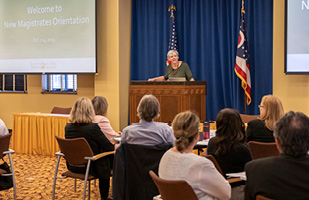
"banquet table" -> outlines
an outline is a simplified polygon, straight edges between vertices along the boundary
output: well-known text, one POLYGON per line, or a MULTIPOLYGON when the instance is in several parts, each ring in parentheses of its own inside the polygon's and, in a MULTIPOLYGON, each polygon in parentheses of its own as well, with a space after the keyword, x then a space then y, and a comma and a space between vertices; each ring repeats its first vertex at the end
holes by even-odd
POLYGON ((37 155, 47 155, 54 156, 59 149, 55 136, 58 136, 64 138, 65 132, 65 127, 69 120, 69 115, 58 114, 38 113, 13 113, 13 120, 12 149, 17 153, 21 153, 37 155))

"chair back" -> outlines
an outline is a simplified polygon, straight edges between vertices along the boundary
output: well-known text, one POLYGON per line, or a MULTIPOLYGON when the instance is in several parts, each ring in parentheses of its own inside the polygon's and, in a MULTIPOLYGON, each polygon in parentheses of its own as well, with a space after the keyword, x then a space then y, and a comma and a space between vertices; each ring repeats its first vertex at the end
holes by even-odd
POLYGON ((223 177, 224 175, 224 174, 216 159, 213 155, 205 155, 203 156, 212 161, 216 168, 220 173, 223 177))
POLYGON ((74 165, 82 165, 87 163, 87 160, 83 158, 85 157, 92 157, 93 155, 92 149, 91 148, 85 138, 84 138, 64 139, 57 136, 55 136, 56 138, 61 151, 63 153, 66 160, 69 164, 74 165))
POLYGON ((51 112, 53 114, 70 114, 72 108, 71 107, 69 108, 55 107, 54 107, 51 112))
POLYGON ((261 142, 251 141, 247 143, 249 144, 248 145, 252 155, 252 158, 255 159, 267 157, 274 156, 278 156, 279 154, 279 152, 276 146, 276 143, 267 143, 261 142))
POLYGON ((240 114, 241 120, 242 118, 243 123, 248 123, 248 122, 253 120, 258 119, 259 115, 254 115, 240 114))
POLYGON ((166 180, 158 177, 154 172, 150 170, 149 173, 159 190, 162 199, 167 200, 189 200, 187 199, 194 200, 198 200, 198 199, 195 193, 192 188, 186 181, 182 180, 166 180))
POLYGON ((4 156, 3 152, 9 150, 10 139, 12 134, 10 133, 11 134, 7 134, 3 136, 0 136, 0 158, 1 160, 4 156))

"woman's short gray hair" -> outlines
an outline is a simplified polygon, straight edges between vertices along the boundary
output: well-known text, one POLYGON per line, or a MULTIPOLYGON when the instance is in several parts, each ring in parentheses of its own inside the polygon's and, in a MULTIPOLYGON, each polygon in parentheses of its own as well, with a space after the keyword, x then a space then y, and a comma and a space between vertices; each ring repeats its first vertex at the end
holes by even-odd
POLYGON ((169 50, 167 54, 167 57, 171 57, 172 56, 174 52, 178 55, 176 56, 179 56, 179 54, 177 50, 169 50))
POLYGON ((144 95, 140 101, 138 106, 137 109, 137 114, 140 119, 150 122, 151 121, 154 119, 159 117, 160 109, 160 104, 157 98, 153 95, 144 95))

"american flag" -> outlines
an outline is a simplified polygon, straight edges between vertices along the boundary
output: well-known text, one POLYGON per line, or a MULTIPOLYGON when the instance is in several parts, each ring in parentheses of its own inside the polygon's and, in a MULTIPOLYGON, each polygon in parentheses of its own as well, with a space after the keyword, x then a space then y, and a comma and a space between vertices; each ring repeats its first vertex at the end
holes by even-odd
POLYGON ((177 50, 178 52, 177 37, 176 30, 175 21, 175 17, 173 16, 174 17, 169 17, 171 18, 170 23, 170 31, 169 46, 169 50, 177 50))
MULTIPOLYGON (((171 4, 168 11, 171 11, 170 22, 170 30, 169 45, 168 50, 175 50, 179 51, 178 50, 177 36, 176 31, 175 18, 173 13, 176 9, 174 5, 172 4, 171 4)), ((172 63, 171 62, 171 61, 168 60, 168 59, 167 57, 167 65, 172 63)))
POLYGON ((244 90, 247 100, 246 104, 249 105, 251 102, 251 84, 250 69, 249 60, 247 34, 247 29, 245 17, 245 12, 244 8, 242 8, 241 15, 241 22, 238 41, 237 52, 235 66, 235 72, 242 82, 242 87, 244 90))

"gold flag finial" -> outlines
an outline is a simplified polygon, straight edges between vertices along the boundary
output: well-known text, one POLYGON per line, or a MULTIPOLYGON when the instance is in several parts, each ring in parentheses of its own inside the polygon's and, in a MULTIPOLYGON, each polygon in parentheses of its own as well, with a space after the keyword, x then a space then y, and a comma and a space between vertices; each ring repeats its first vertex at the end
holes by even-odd
POLYGON ((244 4, 244 0, 242 0, 242 7, 241 12, 245 14, 244 4))
POLYGON ((176 9, 176 7, 172 4, 171 4, 168 9, 168 12, 171 12, 171 16, 169 16, 174 18, 173 11, 177 10, 176 9))

